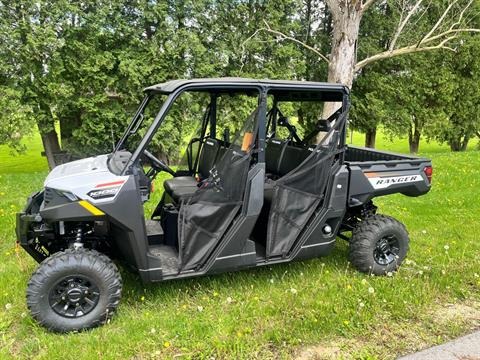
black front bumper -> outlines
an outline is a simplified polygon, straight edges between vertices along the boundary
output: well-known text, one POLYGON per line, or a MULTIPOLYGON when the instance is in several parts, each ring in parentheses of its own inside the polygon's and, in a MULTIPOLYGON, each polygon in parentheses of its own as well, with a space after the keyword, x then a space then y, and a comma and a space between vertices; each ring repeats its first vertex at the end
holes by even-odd
POLYGON ((29 215, 22 212, 16 213, 16 231, 17 241, 36 261, 40 263, 48 256, 48 252, 37 240, 34 234, 34 230, 32 228, 32 224, 37 223, 36 219, 38 215, 29 215))
POLYGON ((24 211, 16 213, 16 231, 17 243, 21 245, 37 262, 42 262, 49 255, 48 250, 41 245, 36 236, 35 232, 34 225, 41 223, 41 218, 38 213, 38 209, 43 199, 43 191, 34 194, 28 198, 24 211))

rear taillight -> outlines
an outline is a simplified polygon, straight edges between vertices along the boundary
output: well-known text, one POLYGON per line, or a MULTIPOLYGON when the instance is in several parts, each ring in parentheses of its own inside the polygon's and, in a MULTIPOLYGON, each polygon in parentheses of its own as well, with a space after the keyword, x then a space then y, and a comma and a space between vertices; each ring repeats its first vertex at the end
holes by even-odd
POLYGON ((431 183, 432 180, 433 168, 432 166, 426 166, 423 170, 427 178, 429 183, 431 183))

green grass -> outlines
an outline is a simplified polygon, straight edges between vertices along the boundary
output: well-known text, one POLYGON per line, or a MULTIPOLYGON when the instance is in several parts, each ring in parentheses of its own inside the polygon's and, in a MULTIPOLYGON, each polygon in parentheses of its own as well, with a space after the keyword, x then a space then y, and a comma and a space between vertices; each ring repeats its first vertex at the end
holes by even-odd
MULTIPOLYGON (((450 153, 447 147, 433 143, 421 145, 421 154, 432 157, 434 165, 433 189, 427 196, 410 198, 399 195, 388 196, 377 200, 381 212, 394 216, 406 224, 411 236, 411 247, 406 264, 392 277, 371 277, 352 270, 347 260, 347 245, 341 240, 331 255, 325 258, 189 280, 174 281, 145 286, 140 283, 135 275, 122 270, 124 281, 123 298, 118 312, 110 324, 94 330, 78 334, 58 335, 47 332, 32 320, 25 305, 25 291, 27 282, 36 265, 24 251, 15 249, 14 223, 16 211, 23 207, 27 195, 40 188, 47 172, 45 160, 39 157, 40 149, 39 139, 34 138, 28 151, 29 156, 11 157, 3 147, 0 151, 0 358, 76 359, 173 358, 289 358, 310 345, 338 346, 343 357, 390 359, 421 346, 434 344, 467 331, 471 325, 461 316, 448 320, 444 311, 448 304, 480 304, 480 245, 478 241, 480 205, 480 152, 472 150, 458 154, 450 153)), ((379 139, 379 147, 404 152, 409 148, 403 140, 392 143, 379 139)), ((364 140, 355 136, 355 144, 364 140)))
POLYGON ((13 153, 6 145, 0 145, 0 174, 21 173, 29 173, 41 171, 45 171, 48 167, 47 161, 46 157, 41 156, 41 152, 43 151, 43 147, 39 133, 35 131, 35 135, 27 137, 23 140, 23 143, 26 147, 26 151, 22 153, 18 154, 13 153))

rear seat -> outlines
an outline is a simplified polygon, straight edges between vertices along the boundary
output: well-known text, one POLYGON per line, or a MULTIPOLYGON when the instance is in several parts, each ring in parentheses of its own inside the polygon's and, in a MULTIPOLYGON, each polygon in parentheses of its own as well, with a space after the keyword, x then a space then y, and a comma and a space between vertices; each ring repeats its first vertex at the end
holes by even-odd
MULTIPOLYGON (((180 176, 164 181, 165 192, 176 202, 178 202, 185 198, 190 197, 198 188, 198 183, 194 176, 180 176)), ((198 170, 199 177, 203 180, 209 176, 209 172, 215 163, 219 149, 219 142, 215 139, 207 138, 203 144, 199 159, 198 170)))
POLYGON ((279 165, 283 149, 285 148, 286 144, 286 140, 274 139, 269 139, 266 144, 265 157, 266 167, 266 171, 267 177, 271 178, 272 177, 276 177, 279 171, 279 165))
MULTIPOLYGON (((314 148, 315 147, 304 148, 288 145, 288 142, 277 139, 271 139, 267 141, 266 150, 266 158, 265 156, 267 177, 273 179, 281 178, 297 167, 310 155, 314 148)), ((267 180, 265 183, 264 193, 265 203, 270 204, 273 197, 273 189, 274 185, 273 182, 267 180)))
POLYGON ((275 178, 279 178, 285 175, 294 169, 309 156, 313 149, 314 148, 304 148, 288 145, 288 140, 271 139, 267 141, 265 157, 267 177, 275 178))

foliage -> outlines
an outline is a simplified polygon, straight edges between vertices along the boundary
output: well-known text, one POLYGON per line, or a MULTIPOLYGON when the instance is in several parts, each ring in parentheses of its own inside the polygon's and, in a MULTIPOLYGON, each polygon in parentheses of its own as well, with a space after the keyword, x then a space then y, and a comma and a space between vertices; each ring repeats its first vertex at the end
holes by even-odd
MULTIPOLYGON (((0 0, 0 70, 0 84, 5 110, 0 113, 0 120, 4 125, 0 130, 1 141, 19 149, 18 141, 35 122, 43 135, 54 130, 59 121, 63 149, 78 156, 108 152, 119 137, 142 98, 142 87, 176 78, 229 76, 324 81, 327 77, 327 63, 298 43, 264 32, 255 33, 265 24, 323 53, 331 52, 332 16, 324 0, 228 1, 201 0, 126 2, 122 0, 77 2, 67 0, 11 1, 0 0)), ((435 107, 442 116, 429 117, 430 113, 418 114, 419 130, 428 121, 428 135, 450 143, 455 149, 478 132, 478 114, 474 91, 478 66, 475 54, 478 44, 477 36, 464 36, 457 55, 430 53, 374 63, 358 73, 353 89, 352 125, 356 130, 369 131, 381 124, 393 134, 408 134, 407 113, 431 106, 422 100, 428 91, 430 98, 444 97, 441 93, 433 95, 437 90, 455 98, 435 107), (413 99, 415 103, 409 109, 403 108, 400 115, 394 108, 400 108, 393 95, 397 95, 404 103, 413 99), (451 118, 451 103, 465 100, 469 104, 451 118), (452 90, 438 88, 450 82, 460 85, 452 90), (441 71, 431 71, 428 63, 435 63, 441 71), (462 96, 465 88, 472 89, 468 99, 462 96), (412 79, 397 75, 408 70, 412 79), (411 89, 426 85, 425 89, 411 89), (398 93, 388 96, 394 90, 398 93)), ((402 16, 402 2, 390 0, 373 5, 363 16, 358 42, 358 58, 365 58, 389 48, 393 32, 402 16)), ((442 1, 431 2, 428 13, 409 25, 398 40, 398 46, 405 46, 428 30, 444 9, 442 1)), ((296 111, 300 131, 307 134, 321 114, 321 110, 303 103, 296 111)), ((191 130, 187 129, 170 140, 170 144, 157 142, 157 151, 170 158, 191 130)), ((177 119, 173 126, 180 130, 181 119, 177 119)), ((478 22, 476 18, 471 18, 472 27, 478 22)))
POLYGON ((453 151, 464 151, 472 137, 479 134, 480 128, 480 98, 478 90, 478 85, 480 82, 480 59, 478 55, 480 51, 480 39, 477 37, 470 37, 468 41, 462 42, 458 45, 457 53, 449 56, 448 69, 453 75, 453 79, 456 89, 452 94, 451 109, 448 122, 438 126, 434 134, 435 138, 440 141, 444 141, 448 143, 453 151))
POLYGON ((34 125, 33 116, 33 112, 30 106, 22 104, 19 92, 14 89, 3 86, 0 86, 0 119, 5 119, 0 122, 0 144, 6 144, 17 151, 26 149, 24 145, 20 143, 21 139, 26 135, 30 134, 34 125))

